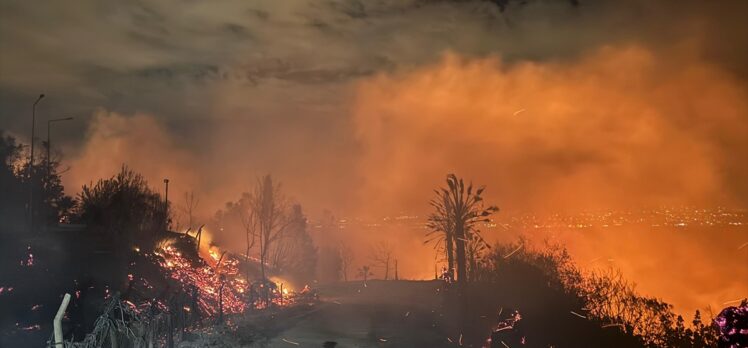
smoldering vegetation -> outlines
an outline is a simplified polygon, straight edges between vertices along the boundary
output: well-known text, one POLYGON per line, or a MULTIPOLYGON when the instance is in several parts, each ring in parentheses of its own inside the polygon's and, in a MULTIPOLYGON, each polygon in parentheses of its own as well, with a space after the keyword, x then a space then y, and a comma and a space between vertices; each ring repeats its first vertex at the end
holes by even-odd
MULTIPOLYGON (((339 220, 362 218, 369 221, 388 216, 426 216, 423 196, 444 173, 458 168, 493 186, 488 197, 511 214, 526 211, 542 214, 567 213, 604 209, 635 210, 674 206, 713 207, 742 207, 744 194, 740 179, 745 172, 737 158, 745 157, 746 109, 745 87, 718 66, 700 58, 698 46, 687 45, 668 51, 633 44, 592 50, 575 61, 547 62, 508 62, 500 57, 473 59, 453 54, 432 65, 361 80, 353 89, 351 120, 341 131, 356 140, 343 150, 329 152, 322 158, 313 153, 319 143, 295 132, 282 134, 283 144, 260 137, 245 145, 241 119, 225 131, 211 131, 186 139, 174 134, 155 116, 140 114, 131 116, 101 111, 95 116, 88 133, 86 146, 71 160, 71 171, 66 178, 69 188, 89 182, 88 175, 109 176, 123 163, 129 163, 153 182, 170 176, 176 205, 184 206, 183 193, 194 192, 202 202, 192 213, 206 221, 215 216, 216 207, 241 199, 241 192, 251 191, 250 178, 264 174, 260 168, 269 168, 315 223, 310 229, 334 247, 349 238, 376 245, 367 228, 338 231, 339 220), (213 139, 233 145, 214 147, 213 139), (310 143, 296 143, 296 139, 308 139, 310 143), (188 150, 199 143, 201 151, 188 150), (222 169, 231 162, 232 170, 222 169)), ((662 254, 661 242, 656 233, 638 233, 641 249, 615 258, 628 277, 663 296, 681 291, 659 277, 638 278, 650 255, 662 254)), ((703 253, 701 239, 695 238, 681 242, 678 263, 688 263, 702 274, 712 274, 704 283, 721 284, 732 280, 721 272, 708 272, 716 257, 703 253), (706 262, 690 262, 696 254, 706 262)), ((578 259, 594 259, 601 250, 617 250, 616 238, 601 238, 595 249, 571 234, 558 234, 578 259)), ((745 233, 714 229, 722 237, 704 240, 710 250, 741 245, 745 233)), ((225 233, 214 233, 226 245, 246 244, 240 220, 225 224, 225 233)), ((416 278, 431 274, 430 268, 404 256, 399 259, 402 271, 416 278)), ((380 233, 400 238, 409 247, 420 245, 421 235, 398 226, 380 233)), ((718 289, 693 289, 705 298, 719 296, 718 289)), ((697 308, 705 304, 677 298, 679 307, 697 308)), ((490 241, 501 238, 501 230, 485 235, 490 241)), ((175 220, 185 227, 185 214, 175 220)), ((429 257, 422 248, 417 258, 429 257)), ((357 251, 367 253, 366 246, 357 251)))
POLYGON ((488 243, 481 231, 499 210, 484 199, 486 189, 449 174, 445 185, 434 190, 433 209, 421 239, 434 245, 445 266, 435 281, 403 281, 396 248, 385 242, 371 245, 368 254, 356 252, 349 244, 330 244, 328 235, 316 241, 300 206, 288 199, 282 186, 268 175, 257 179, 253 189, 218 211, 208 224, 217 231, 226 230, 231 223, 243 226, 244 243, 233 254, 221 249, 221 231, 213 234, 189 214, 200 203, 191 195, 184 195, 188 225, 184 231, 174 231, 176 210, 139 174, 123 166, 117 174, 82 187, 75 199, 67 196, 59 182, 58 163, 44 159, 30 167, 24 164, 22 147, 11 137, 3 136, 3 187, 9 190, 2 203, 2 217, 11 222, 3 229, 1 302, 7 310, 1 321, 3 344, 33 344, 47 340, 50 330, 49 322, 63 292, 74 295, 65 324, 64 336, 81 344, 121 344, 137 346, 155 339, 169 347, 179 342, 232 342, 238 346, 270 343, 289 335, 318 335, 318 331, 357 342, 440 346, 498 344, 545 346, 613 345, 654 347, 711 346, 726 338, 713 313, 703 316, 697 310, 692 320, 673 313, 672 306, 657 298, 641 294, 618 272, 581 272, 564 247, 550 246, 534 250, 526 240, 507 244, 488 243), (32 230, 23 218, 28 191, 23 188, 34 188, 37 199, 30 212, 39 223, 32 230), (402 317, 409 318, 406 325, 395 325, 402 317), (360 336, 361 324, 368 334, 360 336), (115 330, 102 336, 101 330, 115 330))
MULTIPOLYGON (((78 187, 90 180, 89 175, 105 176, 116 171, 122 163, 128 163, 152 181, 170 176, 176 196, 195 191, 203 203, 194 212, 206 220, 214 216, 217 207, 237 200, 251 188, 248 180, 270 170, 313 221, 328 223, 328 217, 347 219, 409 215, 426 216, 424 195, 443 174, 458 169, 495 188, 487 196, 509 212, 568 213, 606 209, 638 210, 672 206, 714 207, 718 206, 741 207, 745 204, 744 168, 738 158, 745 158, 748 107, 744 83, 701 55, 701 43, 688 43, 666 50, 633 42, 590 49, 570 61, 516 61, 496 55, 477 58, 450 52, 432 64, 363 78, 347 87, 339 122, 318 124, 298 130, 292 121, 277 137, 249 136, 256 127, 274 135, 271 120, 254 121, 250 118, 225 119, 222 112, 216 112, 216 126, 188 136, 173 133, 160 114, 125 114, 101 110, 91 121, 84 146, 71 157, 71 171, 65 178, 68 187, 78 187), (328 128, 332 135, 324 136, 306 133, 306 129, 328 128)), ((648 232, 637 236, 644 248, 626 258, 617 258, 624 268, 635 268, 647 261, 642 255, 658 254, 658 239, 648 232)), ((401 259, 403 271, 420 276, 428 272, 409 260, 401 259)), ((242 233, 227 233, 217 236, 232 245, 245 244, 242 233)), ((683 255, 700 255, 699 243, 684 243, 683 255)), ((650 286, 664 294, 677 291, 669 281, 650 286)), ((357 240, 376 243, 365 231, 353 231, 357 240)), ((570 247, 579 259, 597 251, 570 247)), ((409 232, 407 245, 419 245, 421 235, 409 232)), ((344 241, 326 231, 332 246, 344 241)), ((571 238, 563 242, 579 246, 586 244, 571 238)), ((709 282, 721 283, 718 271, 709 282)), ((616 249, 615 239, 602 248, 616 249)), ((626 275, 637 281, 638 272, 630 272, 626 275)), ((745 238, 738 237, 729 243, 743 243, 745 238)), ((683 303, 692 309, 702 304, 683 303)), ((231 228, 242 230, 240 222, 231 228)), ((403 237, 401 230, 390 233, 403 237)))
MULTIPOLYGON (((552 214, 604 209, 638 210, 666 206, 745 206, 748 196, 745 185, 748 120, 745 60, 745 2, 710 4, 694 1, 654 4, 649 2, 451 1, 413 1, 397 2, 264 2, 207 9, 203 4, 184 4, 185 12, 145 2, 133 7, 81 4, 87 15, 72 14, 69 6, 50 4, 43 12, 18 3, 3 7, 0 33, 3 43, 1 122, 16 134, 26 131, 24 96, 43 87, 67 102, 59 110, 87 113, 77 131, 59 135, 70 165, 69 172, 54 159, 52 173, 41 162, 25 169, 23 147, 3 137, 1 182, 3 227, 1 303, 14 316, 2 316, 3 338, 26 336, 24 343, 45 341, 50 317, 61 293, 81 290, 84 318, 70 318, 76 338, 89 331, 107 293, 126 290, 133 248, 160 253, 145 277, 153 279, 177 273, 169 264, 189 258, 210 277, 200 279, 207 290, 222 286, 221 271, 265 280, 265 272, 295 285, 334 283, 340 280, 438 278, 438 267, 450 263, 447 251, 460 245, 462 274, 477 279, 464 290, 494 307, 519 309, 533 332, 551 326, 549 343, 583 344, 563 335, 566 329, 601 344, 698 345, 710 341, 712 312, 688 329, 693 310, 708 304, 729 305, 745 293, 745 230, 710 226, 696 233, 636 226, 617 229, 549 232, 586 271, 591 260, 602 259, 624 273, 577 275, 563 253, 494 244, 526 231, 480 227, 481 234, 459 236, 437 253, 424 245, 424 226, 407 223, 429 216, 428 196, 445 173, 458 171, 491 186, 481 199, 503 208, 500 214, 528 211, 552 214), (272 196, 255 184, 270 171, 285 198, 268 206, 284 217, 258 228, 261 197, 272 196), (171 178, 170 203, 165 204, 161 179, 171 178), (191 242, 164 252, 175 235, 191 242), (26 232, 29 210, 40 231, 26 232), (677 302, 682 322, 662 300, 677 302), (184 23, 205 23, 205 31, 196 33, 184 23), (562 322, 543 321, 546 307, 562 322), (27 186, 37 198, 29 208, 27 186), (129 18, 139 21, 138 30, 131 31, 129 18), (518 289, 538 290, 524 298, 518 289), (640 283, 638 295, 629 282, 640 283)), ((470 315, 423 334, 444 334, 443 344, 484 339, 497 320, 475 324, 476 332, 462 330, 470 315)), ((382 282, 381 292, 397 293, 398 282, 382 282)), ((459 303, 459 299, 433 294, 432 300, 459 303)), ((416 295, 430 287, 420 284, 409 290, 416 295)), ((258 300, 264 307, 273 302, 265 293, 258 300)), ((354 292, 361 284, 337 284, 354 292)), ((192 262, 183 262, 178 270, 188 272, 192 262)), ((457 310, 445 313, 450 320, 461 315, 457 310)), ((164 291, 168 280, 153 286, 164 291)), ((144 297, 166 297, 156 291, 144 297)), ((377 311, 382 319, 395 315, 377 311)))

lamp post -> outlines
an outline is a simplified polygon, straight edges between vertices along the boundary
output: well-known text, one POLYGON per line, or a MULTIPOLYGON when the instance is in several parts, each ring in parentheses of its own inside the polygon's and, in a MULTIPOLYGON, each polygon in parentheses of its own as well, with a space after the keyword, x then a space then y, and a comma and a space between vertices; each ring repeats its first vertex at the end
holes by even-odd
POLYGON ((64 118, 60 118, 48 120, 47 135, 47 159, 46 157, 47 165, 47 172, 48 180, 51 173, 51 141, 50 134, 51 124, 55 122, 59 122, 73 120, 73 117, 66 117, 64 118))
POLYGON ((34 233, 33 232, 34 219, 33 198, 33 175, 34 153, 35 144, 34 140, 35 136, 35 112, 36 106, 45 96, 44 94, 40 94, 36 101, 33 103, 32 110, 32 119, 31 142, 30 157, 28 170, 29 188, 29 224, 30 232, 34 233))

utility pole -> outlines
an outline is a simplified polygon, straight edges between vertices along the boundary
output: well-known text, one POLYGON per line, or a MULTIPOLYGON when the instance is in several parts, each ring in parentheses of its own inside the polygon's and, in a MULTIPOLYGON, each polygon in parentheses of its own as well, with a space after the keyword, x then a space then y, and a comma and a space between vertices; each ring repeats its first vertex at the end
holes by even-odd
POLYGON ((36 106, 45 96, 44 94, 40 94, 36 101, 33 103, 32 110, 32 119, 31 142, 30 157, 28 170, 29 190, 29 224, 30 232, 33 233, 34 229, 34 220, 33 197, 33 172, 34 156, 34 152, 35 124, 35 110, 36 106))

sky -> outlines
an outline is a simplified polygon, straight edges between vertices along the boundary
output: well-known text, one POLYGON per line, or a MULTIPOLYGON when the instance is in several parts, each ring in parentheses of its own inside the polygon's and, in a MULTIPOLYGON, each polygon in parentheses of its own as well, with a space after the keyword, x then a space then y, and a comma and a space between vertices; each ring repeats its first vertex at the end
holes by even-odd
POLYGON ((431 192, 451 172, 488 187, 485 198, 505 211, 565 212, 678 205, 748 207, 748 46, 747 1, 509 1, 503 9, 491 1, 404 0, 182 1, 0 1, 0 129, 28 142, 32 103, 41 92, 47 95, 37 108, 37 133, 46 134, 46 120, 71 115, 75 120, 53 125, 53 148, 63 155, 65 189, 74 194, 82 185, 114 174, 123 163, 144 174, 159 190, 163 178, 169 177, 174 198, 194 190, 205 217, 249 189, 258 176, 269 173, 282 182, 285 190, 313 219, 328 210, 339 216, 378 216, 427 212, 431 192))
POLYGON ((293 196, 317 214, 327 208, 342 215, 422 210, 423 197, 451 171, 490 186, 507 206, 554 209, 571 194, 577 194, 579 183, 593 186, 573 209, 624 204, 732 203, 744 205, 748 196, 745 167, 737 158, 746 158, 746 45, 746 28, 739 15, 747 8, 744 2, 703 2, 653 3, 646 1, 587 1, 577 5, 564 1, 510 2, 504 10, 488 1, 228 1, 218 5, 196 1, 122 2, 78 1, 74 3, 0 1, 0 128, 28 140, 30 106, 40 92, 48 95, 39 105, 39 131, 44 134, 47 119, 73 115, 74 121, 54 125, 53 140, 71 168, 66 180, 71 189, 112 173, 124 162, 156 183, 169 176, 176 192, 195 191, 215 205, 235 198, 260 175, 269 172, 284 182, 293 196), (629 187, 647 194, 631 195, 629 187))

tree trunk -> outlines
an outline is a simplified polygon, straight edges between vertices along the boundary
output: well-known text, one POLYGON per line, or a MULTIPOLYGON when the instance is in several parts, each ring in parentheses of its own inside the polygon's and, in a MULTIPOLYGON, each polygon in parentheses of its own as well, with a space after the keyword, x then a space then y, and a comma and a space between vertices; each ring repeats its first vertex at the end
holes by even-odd
POLYGON ((457 223, 455 228, 456 250, 457 276, 457 283, 462 284, 467 283, 468 279, 467 278, 466 255, 466 248, 464 228, 461 223, 457 223))
POLYGON ((445 244, 448 262, 448 271, 451 278, 454 279, 454 274, 455 270, 454 265, 454 237, 452 233, 448 233, 445 239, 445 244))
POLYGON ((261 275, 261 279, 264 285, 265 277, 265 258, 266 246, 264 242, 264 238, 263 237, 264 231, 261 231, 260 236, 260 261, 261 275))
POLYGON ((395 280, 399 280, 398 269, 398 261, 399 260, 395 259, 395 280))
POLYGON ((469 267, 470 265, 469 271, 468 278, 474 280, 475 278, 475 274, 477 267, 477 256, 475 251, 471 250, 469 257, 469 267))
POLYGON ((342 266, 342 270, 344 281, 347 282, 348 280, 347 275, 348 265, 347 261, 345 261, 341 254, 342 266))
POLYGON ((385 275, 384 280, 388 280, 389 270, 390 269, 389 264, 389 258, 388 258, 385 263, 385 275))

